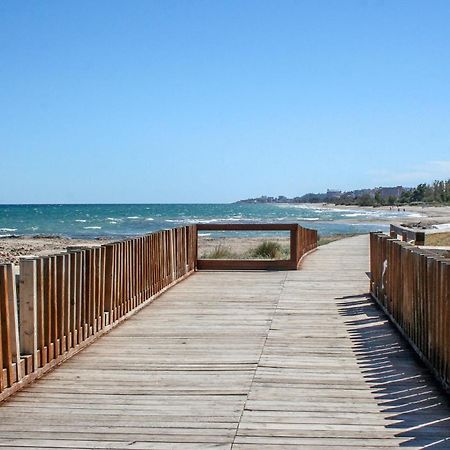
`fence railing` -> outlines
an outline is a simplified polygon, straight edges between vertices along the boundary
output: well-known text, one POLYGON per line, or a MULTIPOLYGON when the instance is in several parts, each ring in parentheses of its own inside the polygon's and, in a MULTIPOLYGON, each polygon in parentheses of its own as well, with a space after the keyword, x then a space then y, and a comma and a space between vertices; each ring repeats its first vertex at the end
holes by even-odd
POLYGON ((446 389, 450 387, 450 260, 431 252, 397 240, 380 233, 371 233, 370 241, 371 279, 371 293, 393 322, 446 389))
POLYGON ((412 242, 416 245, 425 245, 425 232, 416 231, 406 227, 390 224, 390 236, 394 238, 401 237, 402 241, 407 242, 412 242))
POLYGON ((304 255, 317 247, 318 234, 316 230, 307 229, 295 224, 216 224, 197 224, 197 231, 288 231, 290 234, 290 258, 285 260, 273 260, 267 259, 263 260, 253 259, 197 259, 197 266, 199 270, 296 270, 299 266, 304 255))
MULTIPOLYGON (((193 225, 157 232, 139 237, 93 247, 69 247, 66 252, 49 256, 21 258, 18 276, 14 264, 0 264, 0 401, 47 372, 82 349, 148 303, 167 288, 191 274, 198 267, 204 267, 205 260, 197 260, 197 229, 219 229, 217 225, 193 225)), ((276 268, 297 269, 304 255, 317 246, 317 232, 294 225, 234 225, 219 225, 220 229, 235 230, 289 230, 291 238, 291 260, 274 262, 281 264, 276 268)), ((251 261, 252 268, 268 268, 273 263, 263 261, 251 261)), ((219 268, 236 268, 238 261, 230 261, 234 267, 223 265, 219 268)))
POLYGON ((168 287, 195 271, 197 247, 195 225, 163 231, 101 246, 70 251, 56 255, 21 259, 18 290, 16 286, 15 267, 11 264, 0 264, 0 401, 74 354, 119 323, 168 287), (20 292, 17 304, 16 289, 20 292))

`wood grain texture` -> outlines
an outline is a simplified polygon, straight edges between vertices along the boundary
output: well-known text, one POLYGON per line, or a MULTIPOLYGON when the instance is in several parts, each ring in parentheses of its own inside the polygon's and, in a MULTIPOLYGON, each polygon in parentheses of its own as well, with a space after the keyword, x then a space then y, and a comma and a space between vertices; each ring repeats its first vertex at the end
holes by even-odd
POLYGON ((412 241, 416 245, 425 245, 425 232, 417 231, 407 227, 396 225, 390 224, 390 236, 396 239, 399 235, 403 239, 401 240, 407 242, 412 241))
POLYGON ((371 293, 393 322, 440 381, 445 390, 450 391, 450 261, 430 251, 397 240, 381 233, 372 233, 370 237, 371 248, 370 252, 371 260, 371 293))
POLYGON ((167 288, 191 273, 195 266, 196 231, 194 226, 167 230, 102 246, 86 248, 69 248, 67 252, 44 257, 22 258, 20 263, 19 292, 20 306, 19 310, 20 338, 14 339, 11 317, 17 317, 13 271, 12 266, 0 265, 0 359, 2 363, 0 367, 0 401, 60 363, 105 332, 167 288), (150 276, 150 267, 157 261, 158 271, 150 276), (148 252, 150 242, 157 244, 148 252), (189 235, 189 245, 182 240, 189 235), (22 360, 17 354, 19 344, 22 360), (21 374, 22 362, 25 373, 21 374))
POLYGON ((221 449, 270 450, 309 448, 326 449, 373 449, 403 447, 416 448, 447 448, 450 437, 450 410, 446 396, 441 394, 429 372, 415 359, 413 353, 368 295, 368 238, 364 236, 335 242, 322 247, 303 261, 302 271, 276 272, 199 272, 172 288, 111 332, 46 376, 0 405, 0 447, 9 448, 221 449))

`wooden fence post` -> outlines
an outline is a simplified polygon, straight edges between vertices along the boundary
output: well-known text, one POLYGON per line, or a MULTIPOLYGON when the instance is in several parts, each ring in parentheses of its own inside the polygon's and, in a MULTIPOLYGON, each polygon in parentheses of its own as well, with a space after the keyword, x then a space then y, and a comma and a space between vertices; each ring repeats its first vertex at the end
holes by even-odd
POLYGON ((36 259, 20 258, 20 278, 19 289, 20 313, 19 322, 21 354, 26 355, 31 355, 32 359, 32 367, 28 367, 28 370, 35 370, 38 366, 37 341, 37 288, 36 263, 36 259))
POLYGON ((0 391, 7 387, 11 386, 15 381, 16 376, 13 365, 13 357, 12 326, 10 306, 9 291, 10 293, 9 285, 11 284, 11 280, 8 274, 6 265, 2 265, 0 268, 0 391))
POLYGON ((105 289, 104 312, 104 316, 105 324, 108 325, 112 323, 113 309, 113 303, 114 281, 114 254, 115 244, 104 244, 105 254, 105 289))
POLYGON ((299 252, 299 237, 300 229, 298 225, 297 225, 292 229, 290 231, 290 252, 291 268, 292 270, 296 270, 299 262, 300 257, 299 252))
POLYGON ((18 318, 17 298, 16 291, 16 277, 13 264, 8 264, 5 266, 6 270, 6 275, 8 282, 8 296, 9 304, 10 326, 10 337, 11 349, 13 361, 16 365, 16 380, 19 381, 23 376, 21 367, 19 335, 18 318))

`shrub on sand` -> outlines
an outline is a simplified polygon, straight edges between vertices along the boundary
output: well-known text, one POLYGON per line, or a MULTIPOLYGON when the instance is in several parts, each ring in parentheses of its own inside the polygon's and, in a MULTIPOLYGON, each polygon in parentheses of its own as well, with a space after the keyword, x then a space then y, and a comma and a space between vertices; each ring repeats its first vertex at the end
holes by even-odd
POLYGON ((256 249, 251 250, 251 256, 255 258, 268 259, 282 259, 285 255, 285 251, 280 243, 271 241, 265 241, 255 248, 256 249))
POLYGON ((210 253, 206 253, 203 257, 205 259, 234 259, 236 255, 232 252, 230 247, 225 246, 222 244, 218 244, 210 253))

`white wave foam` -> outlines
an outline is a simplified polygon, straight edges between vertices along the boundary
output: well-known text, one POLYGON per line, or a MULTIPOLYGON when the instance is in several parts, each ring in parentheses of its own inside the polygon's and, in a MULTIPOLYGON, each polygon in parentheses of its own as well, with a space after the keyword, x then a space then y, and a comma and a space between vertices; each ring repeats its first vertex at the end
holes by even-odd
POLYGON ((446 223, 444 224, 437 224, 432 226, 433 229, 442 230, 450 230, 450 223, 446 223))
POLYGON ((206 237, 211 235, 211 233, 198 233, 198 236, 201 237, 206 237))
POLYGON ((307 204, 282 204, 274 203, 273 205, 278 207, 281 208, 288 208, 305 209, 310 209, 314 208, 314 206, 307 204))
POLYGON ((138 216, 130 216, 126 218, 128 219, 132 219, 133 220, 141 218, 138 216))
POLYGON ((308 218, 308 217, 306 218, 298 217, 297 220, 310 221, 317 221, 321 219, 317 217, 308 218))
POLYGON ((368 213, 363 213, 357 212, 355 213, 343 214, 344 217, 355 217, 364 216, 371 215, 368 213))
POLYGON ((76 219, 75 222, 77 222, 84 223, 88 221, 84 219, 83 219, 76 219))
POLYGON ((427 216, 419 213, 407 213, 406 216, 409 217, 414 217, 416 218, 421 217, 425 217, 427 216))
POLYGON ((14 236, 11 234, 0 234, 0 238, 6 238, 14 236))
POLYGON ((150 217, 149 217, 144 220, 148 221, 154 221, 154 218, 150 217))
POLYGON ((17 231, 17 228, 0 228, 0 231, 3 232, 12 232, 17 231))
POLYGON ((102 229, 102 227, 100 226, 86 226, 82 228, 86 229, 102 229))

